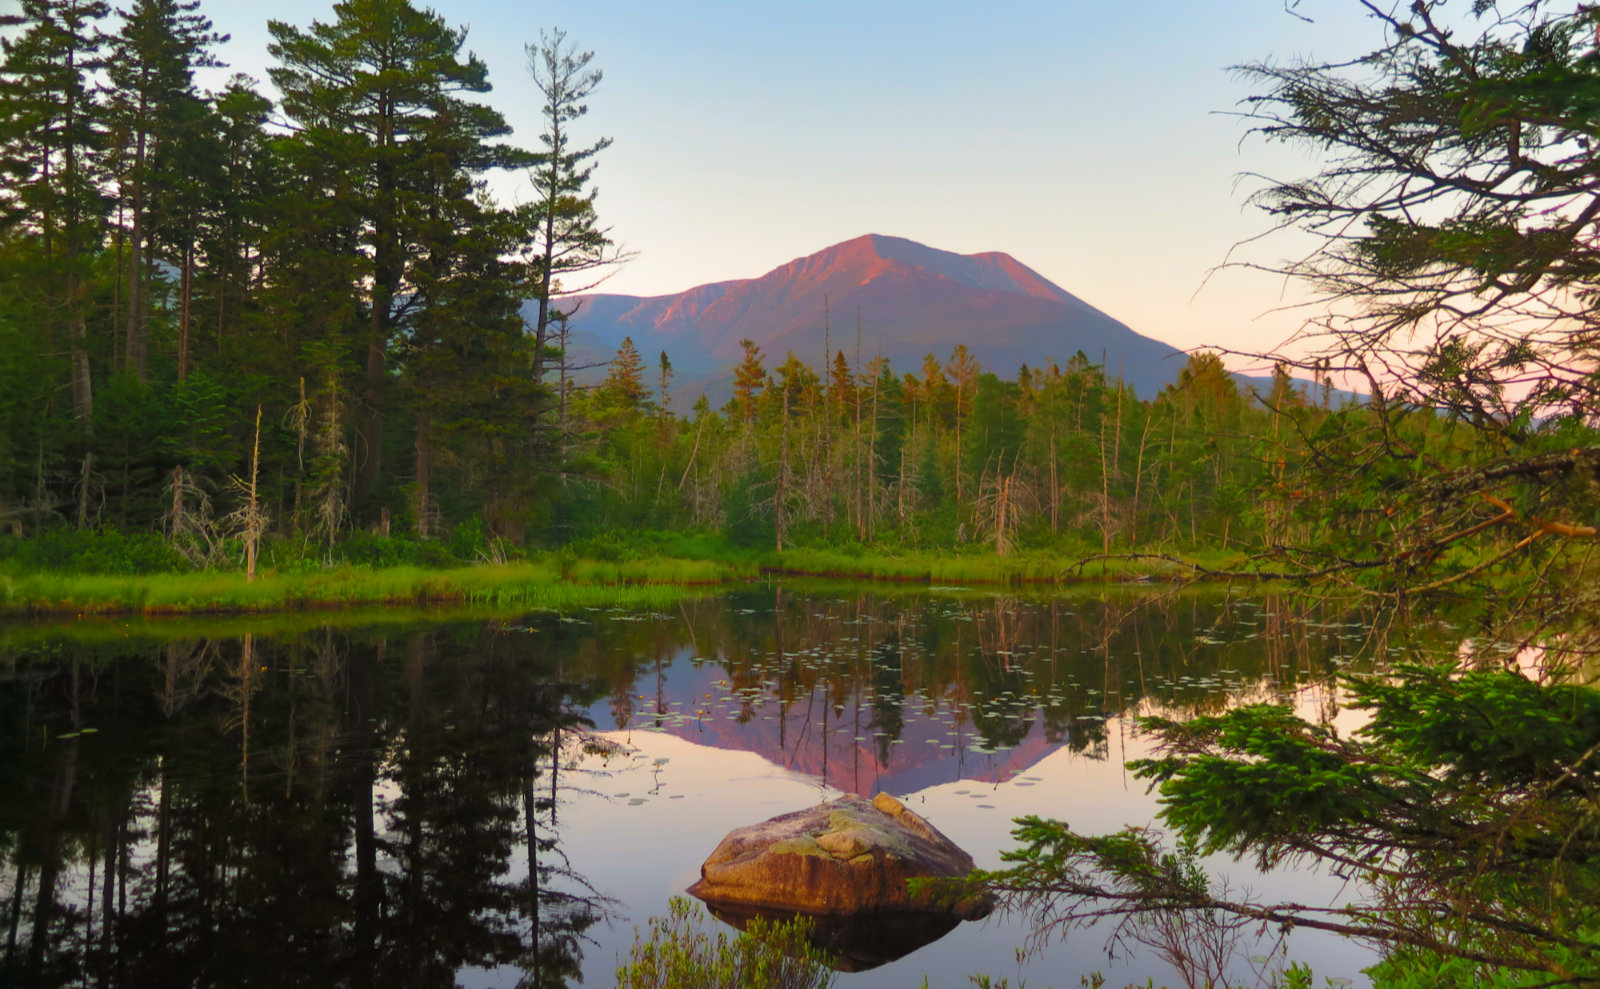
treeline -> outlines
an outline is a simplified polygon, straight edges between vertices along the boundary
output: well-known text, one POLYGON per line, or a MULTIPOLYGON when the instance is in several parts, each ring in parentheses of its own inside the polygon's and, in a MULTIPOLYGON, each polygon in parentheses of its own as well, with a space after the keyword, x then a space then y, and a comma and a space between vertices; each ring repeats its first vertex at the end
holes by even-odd
POLYGON ((818 369, 790 354, 774 366, 748 341, 727 406, 677 413, 668 353, 653 368, 626 342, 600 385, 579 388, 566 359, 563 295, 620 257, 595 212, 590 174, 607 140, 580 147, 570 133, 601 76, 559 30, 527 46, 545 120, 536 151, 512 145, 504 118, 478 99, 490 89, 487 67, 465 49, 466 34, 406 0, 348 0, 306 28, 270 21, 275 101, 242 75, 210 93, 197 87, 196 70, 218 67, 219 36, 193 0, 134 0, 114 14, 104 0, 23 0, 0 43, 0 528, 30 544, 65 529, 161 541, 196 565, 236 560, 242 538, 263 532, 279 558, 329 558, 351 542, 451 548, 454 557, 568 543, 619 531, 703 529, 748 547, 816 543, 887 547, 1070 545, 1073 550, 1260 546, 1306 534, 1295 512, 1311 437, 1333 413, 1326 388, 1309 395, 1280 369, 1267 395, 1245 395, 1215 355, 1197 353, 1163 393, 1144 399, 1079 353, 1003 379, 961 347, 912 371, 837 351, 818 369), (502 206, 487 192, 487 176, 506 169, 527 175, 526 205, 502 206))
POLYGON ((1303 431, 1328 410, 1280 369, 1267 396, 1247 395, 1215 354, 1195 353, 1168 388, 1147 401, 1078 352, 1062 366, 1052 360, 1007 380, 984 368, 962 344, 943 363, 930 353, 919 372, 898 373, 879 357, 864 363, 836 350, 825 375, 793 355, 769 369, 757 345, 743 340, 744 358, 735 371, 732 396, 719 413, 702 398, 687 417, 677 418, 660 399, 670 393, 670 355, 663 353, 653 376, 628 340, 620 348, 603 383, 588 392, 569 392, 559 431, 572 462, 588 465, 585 482, 569 481, 558 524, 572 534, 641 527, 717 529, 744 545, 847 544, 929 548, 982 543, 1003 556, 1021 545, 1113 548, 1254 545, 1265 536, 1282 538, 1297 492, 1285 485, 1291 459, 1297 469, 1304 452, 1303 431))

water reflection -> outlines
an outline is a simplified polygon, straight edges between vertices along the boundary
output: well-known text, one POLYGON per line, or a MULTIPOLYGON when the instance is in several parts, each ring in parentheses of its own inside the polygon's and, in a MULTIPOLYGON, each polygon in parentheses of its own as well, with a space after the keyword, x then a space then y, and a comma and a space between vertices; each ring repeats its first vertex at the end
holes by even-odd
MULTIPOLYGON (((602 848, 607 836, 563 833, 562 807, 586 797, 583 773, 629 761, 592 728, 668 733, 701 745, 751 752, 836 790, 906 794, 955 780, 1028 786, 1030 767, 1062 748, 1094 760, 1108 755, 1108 719, 1129 711, 1187 714, 1221 707, 1229 691, 1273 694, 1352 649, 1364 626, 1348 616, 1296 612, 1280 601, 1232 602, 1203 597, 1022 600, 869 593, 823 594, 761 589, 688 603, 668 614, 591 611, 572 615, 314 630, 252 623, 198 635, 194 626, 114 622, 68 630, 13 624, 0 641, 0 826, 0 984, 35 986, 257 985, 452 986, 459 980, 544 987, 608 981, 618 953, 592 950, 612 915, 640 920, 666 903, 613 903, 567 858, 574 839, 602 848)), ((899 951, 880 935, 848 950, 858 969, 882 963, 899 951)), ((657 783, 625 797, 633 805, 662 796, 657 783)), ((729 822, 721 806, 708 799, 708 819, 729 822)), ((663 875, 698 863, 662 862, 663 875)))
POLYGON ((803 916, 812 923, 810 942, 831 956, 835 970, 852 973, 868 971, 899 959, 943 937, 958 927, 963 921, 949 915, 910 912, 852 916, 804 915, 788 912, 707 904, 707 910, 719 920, 742 931, 757 917, 773 921, 803 916))
POLYGON ((877 792, 909 793, 952 780, 994 783, 1012 778, 1062 746, 1097 759, 1106 755, 1106 720, 1122 712, 1154 710, 1180 716, 1221 709, 1230 691, 1276 690, 1308 672, 1310 659, 1339 653, 1339 640, 1365 639, 1369 626, 1353 619, 1330 620, 1317 629, 1276 600, 1231 603, 1194 597, 1034 602, 998 597, 983 601, 799 595, 779 589, 766 596, 746 595, 685 605, 677 622, 663 615, 627 649, 631 657, 613 678, 609 709, 590 712, 602 724, 608 716, 616 728, 664 731, 705 746, 754 752, 777 766, 817 777, 824 785, 870 798, 877 792), (661 634, 675 628, 699 630, 685 639, 661 634))
POLYGON ((504 648, 497 632, 457 628, 387 636, 312 635, 278 642, 252 633, 235 640, 182 640, 117 651, 90 649, 69 658, 12 657, 0 693, 4 749, 0 830, 5 864, 6 942, 0 981, 21 985, 453 985, 464 966, 514 965, 526 970, 529 985, 561 985, 580 970, 582 935, 603 916, 604 903, 563 865, 553 802, 563 732, 580 728, 584 688, 504 648))

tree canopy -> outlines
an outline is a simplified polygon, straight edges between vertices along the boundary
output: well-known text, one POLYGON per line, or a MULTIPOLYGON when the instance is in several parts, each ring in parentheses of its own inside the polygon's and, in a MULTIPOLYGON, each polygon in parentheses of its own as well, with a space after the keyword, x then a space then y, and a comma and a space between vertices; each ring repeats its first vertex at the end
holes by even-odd
MULTIPOLYGON (((1174 930, 1228 932, 1245 923, 1323 929, 1369 942, 1384 953, 1372 976, 1387 985, 1592 985, 1600 982, 1600 853, 1592 810, 1600 773, 1600 692, 1584 684, 1598 638, 1591 553, 1600 511, 1593 312, 1600 288, 1593 253, 1600 210, 1597 110, 1600 104, 1600 22, 1594 9, 1536 2, 1451 4, 1421 0, 1398 8, 1362 3, 1387 32, 1383 44, 1365 57, 1327 64, 1262 62, 1240 70, 1264 90, 1243 105, 1258 136, 1311 147, 1324 164, 1314 177, 1270 183, 1255 199, 1278 223, 1314 237, 1310 254, 1274 268, 1310 282, 1321 310, 1304 332, 1316 351, 1295 363, 1321 381, 1337 375, 1364 388, 1367 399, 1311 420, 1303 397, 1276 384, 1264 402, 1304 437, 1305 456, 1268 473, 1292 492, 1257 560, 1276 560, 1283 574, 1336 582, 1401 603, 1400 620, 1420 619, 1425 600, 1456 593, 1471 636, 1449 666, 1403 665, 1339 679, 1336 697, 1364 720, 1352 731, 1283 705, 1254 705, 1185 722, 1142 720, 1156 754, 1130 765, 1159 791, 1169 836, 1145 827, 1095 837, 1037 817, 1022 820, 1011 867, 983 878, 1052 932, 1112 916, 1121 935, 1144 939, 1174 930), (1257 898, 1208 879, 1194 857, 1205 852, 1253 857, 1259 867, 1312 862, 1352 881, 1353 897, 1331 907, 1257 898)), ((1216 377, 1191 361, 1190 387, 1216 377)))

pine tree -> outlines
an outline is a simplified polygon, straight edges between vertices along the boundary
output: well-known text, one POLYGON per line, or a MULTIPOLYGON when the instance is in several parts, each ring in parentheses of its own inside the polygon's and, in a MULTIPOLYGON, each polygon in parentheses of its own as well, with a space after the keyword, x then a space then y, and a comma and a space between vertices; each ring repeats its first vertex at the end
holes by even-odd
POLYGON ((147 377, 150 280, 155 269, 153 254, 163 241, 174 246, 181 279, 180 377, 187 375, 186 346, 196 238, 196 168, 202 156, 197 144, 207 128, 208 107, 193 83, 195 69, 220 65, 207 49, 229 39, 213 31, 211 21, 197 12, 200 0, 135 0, 110 46, 106 72, 113 86, 110 113, 120 144, 119 207, 128 210, 126 305, 124 353, 127 367, 143 380, 147 377))
POLYGON ((597 398, 608 410, 626 416, 635 415, 642 409, 647 393, 643 378, 644 365, 630 336, 625 337, 610 364, 606 379, 598 389, 597 398))
POLYGON ((761 360, 760 347, 748 339, 741 339, 739 343, 743 351, 743 358, 734 370, 734 387, 730 407, 740 422, 748 425, 754 423, 757 409, 757 399, 762 389, 767 374, 761 360))
POLYGON ((290 149, 307 172, 316 169, 305 160, 330 164, 351 181, 349 188, 334 190, 358 216, 363 268, 351 289, 366 314, 362 440, 356 490, 358 503, 374 492, 380 478, 383 416, 387 409, 388 353, 418 297, 410 289, 418 222, 428 215, 433 154, 446 154, 453 167, 469 175, 528 162, 526 154, 488 142, 510 131, 500 113, 463 95, 489 92, 486 64, 463 50, 467 30, 449 28, 439 14, 417 8, 408 0, 346 0, 335 5, 333 23, 315 22, 305 31, 279 21, 269 21, 270 52, 280 63, 268 72, 283 95, 283 111, 299 128, 290 149))
MULTIPOLYGON (((205 201, 197 232, 201 264, 193 308, 197 339, 209 339, 211 352, 221 356, 230 343, 244 343, 242 324, 246 315, 260 310, 256 281, 264 266, 262 248, 270 227, 282 217, 273 207, 281 192, 282 169, 276 169, 264 126, 274 104, 255 90, 248 77, 235 75, 213 98, 206 140, 216 161, 208 171, 205 201)), ((281 363, 275 368, 279 380, 291 380, 302 372, 278 353, 281 363)), ((179 378, 185 377, 193 355, 179 348, 179 378)), ((247 350, 253 356, 260 356, 260 340, 247 350)))
POLYGON ((83 293, 90 255, 100 247, 106 204, 100 185, 105 139, 104 116, 91 88, 90 74, 102 67, 103 38, 96 24, 110 12, 105 0, 20 0, 22 33, 0 39, 0 172, 6 180, 0 190, 6 221, 20 224, 41 243, 54 313, 49 331, 63 323, 70 353, 74 415, 83 431, 91 429, 93 413, 92 380, 83 293))
POLYGON ((522 209, 521 218, 529 233, 528 265, 529 293, 537 308, 532 328, 535 342, 535 379, 539 381, 552 325, 562 314, 552 309, 552 298, 593 287, 597 279, 587 278, 588 284, 563 283, 563 278, 580 278, 626 260, 599 222, 594 205, 596 193, 590 184, 597 155, 612 143, 605 137, 586 147, 575 147, 570 127, 589 111, 585 100, 598 88, 604 74, 590 67, 595 53, 577 51, 561 29, 541 33, 539 43, 525 46, 528 72, 544 98, 542 145, 531 170, 535 199, 522 209))

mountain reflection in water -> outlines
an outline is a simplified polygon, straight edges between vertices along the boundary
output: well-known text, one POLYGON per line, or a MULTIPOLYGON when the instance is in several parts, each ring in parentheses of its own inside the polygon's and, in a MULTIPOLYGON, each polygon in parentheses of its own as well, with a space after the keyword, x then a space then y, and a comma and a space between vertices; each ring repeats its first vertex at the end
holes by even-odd
MULTIPOLYGON (((645 798, 596 797, 588 778, 624 765, 615 741, 658 730, 698 744, 754 753, 831 791, 910 793, 953 780, 1030 785, 1021 775, 1056 750, 1105 759, 1108 718, 1133 709, 1182 714, 1221 707, 1225 689, 1271 695, 1338 648, 1355 623, 1309 625, 1277 603, 1177 597, 1152 604, 1087 596, 1030 602, 914 594, 824 596, 765 589, 709 598, 663 614, 595 610, 562 617, 400 621, 341 629, 266 622, 81 621, 68 628, 11 623, 0 636, 0 986, 402 986, 607 984, 635 926, 667 904, 614 900, 586 874, 585 856, 622 835, 567 832, 563 812, 611 799, 613 821, 645 798)), ((697 866, 725 829, 745 823, 723 803, 739 784, 723 780, 705 800, 706 831, 659 863, 648 889, 697 866)), ((881 934, 843 952, 861 969, 895 958, 901 945, 881 934)))

